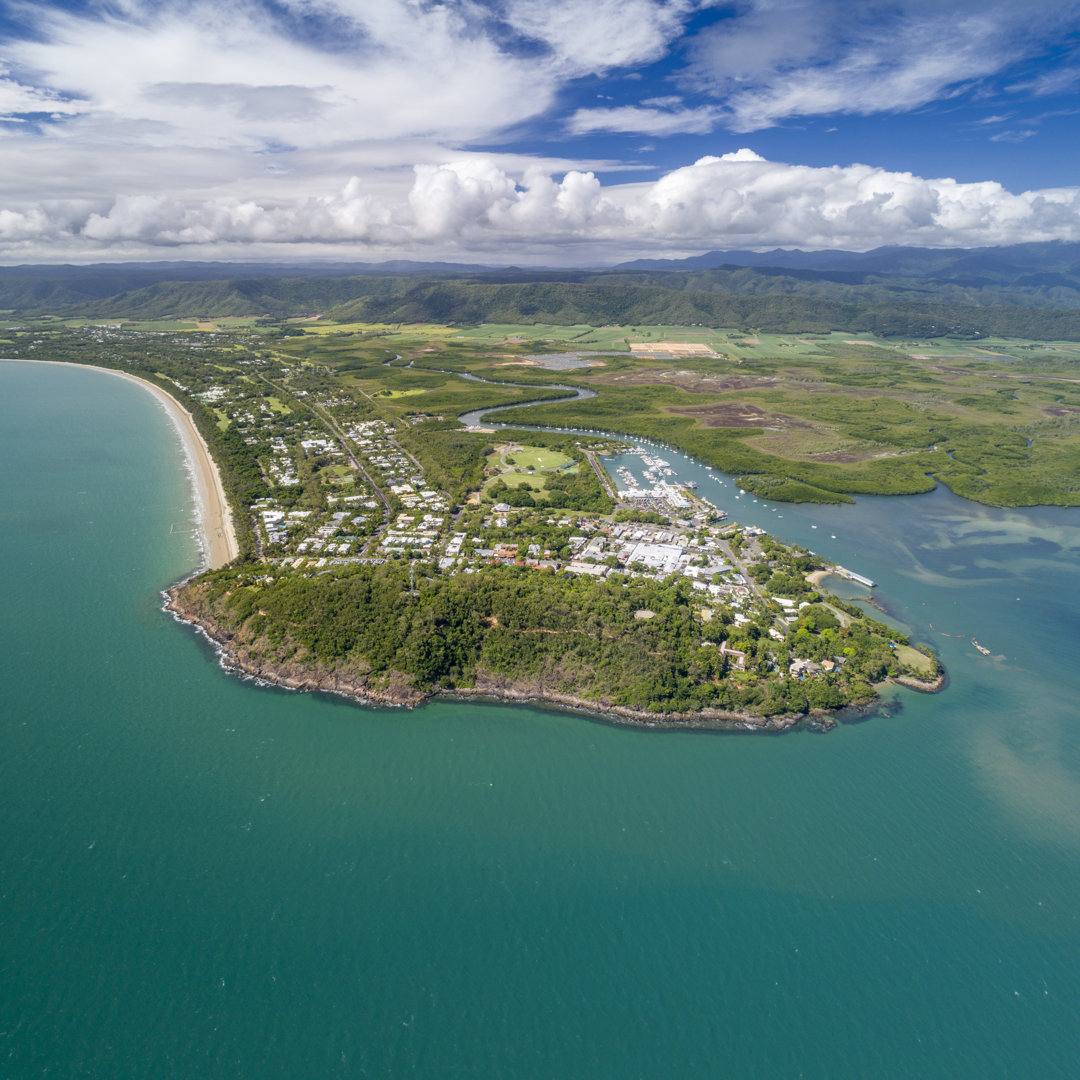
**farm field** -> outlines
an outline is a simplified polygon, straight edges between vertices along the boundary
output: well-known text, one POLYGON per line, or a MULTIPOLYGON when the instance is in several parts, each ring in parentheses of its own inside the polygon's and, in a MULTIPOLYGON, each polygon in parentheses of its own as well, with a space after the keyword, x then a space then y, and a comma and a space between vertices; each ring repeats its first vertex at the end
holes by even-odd
POLYGON ((448 422, 468 409, 535 399, 543 386, 570 383, 595 390, 595 398, 504 413, 501 421, 589 427, 663 440, 741 478, 742 487, 773 499, 843 501, 856 494, 901 494, 928 490, 940 481, 962 496, 997 505, 1080 504, 1080 344, 993 339, 895 340, 841 330, 827 334, 760 334, 740 328, 662 327, 523 327, 503 324, 461 328, 401 327, 389 337, 337 338, 313 334, 286 342, 281 348, 331 366, 349 386, 370 396, 392 415, 431 415, 448 422), (594 366, 564 372, 520 364, 522 359, 538 352, 597 354, 594 366), (629 343, 700 342, 717 355, 632 356, 629 343), (522 389, 465 381, 461 374, 522 384, 522 389), (389 368, 383 363, 393 347, 402 358, 389 368))

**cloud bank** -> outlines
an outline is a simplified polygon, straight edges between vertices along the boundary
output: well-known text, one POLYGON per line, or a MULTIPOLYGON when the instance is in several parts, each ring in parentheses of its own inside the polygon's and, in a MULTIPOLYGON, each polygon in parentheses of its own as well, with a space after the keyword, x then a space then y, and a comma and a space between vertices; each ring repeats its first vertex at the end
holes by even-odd
POLYGON ((585 262, 615 252, 785 246, 862 249, 888 244, 936 246, 980 246, 1049 239, 1080 240, 1080 188, 1010 193, 998 184, 931 179, 859 165, 819 168, 771 162, 745 149, 671 171, 655 182, 603 185, 593 172, 569 171, 557 178, 534 169, 516 177, 494 161, 479 155, 415 167, 397 191, 370 190, 356 177, 334 192, 282 201, 230 196, 190 200, 177 195, 123 195, 100 209, 40 206, 22 210, 0 210, 0 249, 13 254, 48 244, 69 254, 101 253, 115 247, 143 250, 181 249, 190 257, 259 245, 266 249, 315 244, 375 253, 408 251, 419 257, 483 254, 507 262, 522 252, 549 259, 554 248, 585 262))
POLYGON ((3 261, 146 257, 233 257, 329 255, 455 257, 470 253, 502 261, 582 262, 645 252, 783 246, 869 248, 880 244, 985 245, 1044 239, 1078 239, 1076 189, 1011 192, 998 183, 964 183, 856 164, 822 168, 766 161, 747 150, 729 154, 730 132, 749 133, 813 117, 893 113, 987 92, 992 80, 1007 100, 979 132, 985 146, 1031 145, 1040 122, 1018 106, 1077 84, 1080 60, 1059 44, 1080 26, 1080 0, 954 0, 944 8, 935 0, 739 0, 454 0, 94 0, 0 1, 9 19, 0 31, 0 257, 3 261), (661 168, 626 160, 584 156, 582 148, 622 132, 681 147, 661 168), (648 169, 648 183, 622 182, 633 168, 648 169), (1026 60, 1053 55, 1050 67, 1024 68, 1026 60))

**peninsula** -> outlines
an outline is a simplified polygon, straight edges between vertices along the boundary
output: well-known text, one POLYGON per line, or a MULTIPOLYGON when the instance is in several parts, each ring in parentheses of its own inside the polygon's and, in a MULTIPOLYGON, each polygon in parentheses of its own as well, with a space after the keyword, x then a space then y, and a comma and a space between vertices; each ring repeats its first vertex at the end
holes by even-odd
POLYGON ((167 400, 194 465, 208 540, 205 571, 170 590, 168 606, 177 618, 197 625, 221 648, 226 664, 279 685, 344 694, 361 701, 412 706, 434 695, 535 701, 635 724, 777 730, 803 723, 829 728, 837 711, 872 705, 886 680, 933 692, 945 681, 935 656, 858 607, 824 591, 820 574, 836 569, 812 552, 730 519, 696 483, 679 481, 671 448, 594 431, 496 429, 487 414, 494 407, 531 405, 535 418, 573 390, 550 379, 605 365, 608 354, 525 349, 507 341, 485 349, 491 377, 476 375, 476 351, 468 359, 429 340, 406 352, 316 333, 297 342, 244 331, 145 332, 97 326, 53 340, 81 345, 64 359, 95 363, 138 379, 167 400))

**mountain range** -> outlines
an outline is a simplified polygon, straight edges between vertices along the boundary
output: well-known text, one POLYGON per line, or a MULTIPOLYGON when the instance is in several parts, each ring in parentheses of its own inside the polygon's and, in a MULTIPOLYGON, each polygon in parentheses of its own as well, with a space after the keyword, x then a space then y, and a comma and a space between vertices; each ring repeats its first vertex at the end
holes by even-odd
POLYGON ((639 260, 609 268, 576 270, 485 266, 427 262, 260 264, 170 262, 73 266, 0 266, 0 308, 10 315, 147 319, 190 317, 260 316, 274 319, 317 314, 340 320, 623 324, 734 325, 781 331, 837 328, 909 335, 999 335, 1053 339, 1080 339, 1080 244, 1054 242, 979 249, 878 248, 872 251, 716 251, 682 260, 639 260))

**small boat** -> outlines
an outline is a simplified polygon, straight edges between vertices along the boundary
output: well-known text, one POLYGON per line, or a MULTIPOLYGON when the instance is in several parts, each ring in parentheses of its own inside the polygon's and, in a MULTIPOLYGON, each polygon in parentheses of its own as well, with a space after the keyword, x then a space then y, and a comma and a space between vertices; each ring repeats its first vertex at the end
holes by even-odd
POLYGON ((972 643, 977 650, 984 655, 990 655, 990 650, 980 644, 974 639, 972 639, 972 643))

